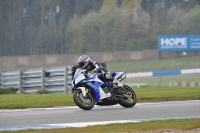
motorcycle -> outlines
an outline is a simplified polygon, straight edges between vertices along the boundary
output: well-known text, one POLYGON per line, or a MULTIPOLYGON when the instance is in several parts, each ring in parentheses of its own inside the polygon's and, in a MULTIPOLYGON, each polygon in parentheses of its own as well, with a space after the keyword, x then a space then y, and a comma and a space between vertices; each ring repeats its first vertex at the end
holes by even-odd
MULTIPOLYGON (((137 103, 137 99, 136 94, 132 88, 126 85, 123 85, 123 87, 118 87, 114 84, 111 82, 106 80, 101 77, 100 73, 91 73, 87 74, 86 75, 85 70, 78 68, 76 71, 72 80, 72 85, 73 99, 76 105, 80 108, 84 110, 91 110, 94 106, 95 105, 104 106, 120 104, 122 106, 126 108, 128 108, 132 107, 137 103)), ((124 72, 113 72, 112 75, 115 78, 120 82, 126 78, 126 76, 124 72)))

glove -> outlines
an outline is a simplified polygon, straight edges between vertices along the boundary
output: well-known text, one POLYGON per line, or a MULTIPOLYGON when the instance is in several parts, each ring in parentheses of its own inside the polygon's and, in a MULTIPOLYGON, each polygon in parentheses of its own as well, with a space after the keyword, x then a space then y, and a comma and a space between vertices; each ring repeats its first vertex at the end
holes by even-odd
POLYGON ((93 74, 98 72, 94 69, 94 70, 90 72, 93 74))

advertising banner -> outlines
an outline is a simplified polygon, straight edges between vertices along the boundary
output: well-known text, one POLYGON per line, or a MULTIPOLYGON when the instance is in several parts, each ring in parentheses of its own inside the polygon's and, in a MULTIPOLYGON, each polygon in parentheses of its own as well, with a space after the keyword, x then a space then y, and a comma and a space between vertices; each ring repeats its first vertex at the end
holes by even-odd
POLYGON ((161 51, 200 51, 200 35, 177 35, 169 36, 165 35, 167 36, 159 36, 158 39, 158 50, 161 51))

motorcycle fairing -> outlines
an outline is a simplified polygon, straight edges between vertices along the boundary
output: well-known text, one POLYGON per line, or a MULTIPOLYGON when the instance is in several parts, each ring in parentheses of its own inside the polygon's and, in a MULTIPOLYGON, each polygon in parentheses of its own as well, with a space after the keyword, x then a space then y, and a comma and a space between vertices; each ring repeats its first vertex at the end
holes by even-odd
POLYGON ((87 79, 89 81, 94 81, 104 84, 99 78, 98 74, 94 74, 90 75, 87 79))
POLYGON ((96 103, 97 102, 100 100, 105 98, 109 96, 103 91, 104 90, 100 87, 104 84, 98 77, 98 74, 94 75, 93 75, 92 79, 91 76, 87 78, 89 79, 86 80, 91 81, 87 83, 88 86, 93 89, 93 90, 95 94, 96 103))
MULTIPOLYGON (((105 82, 101 80, 99 74, 97 73, 92 74, 88 76, 84 76, 82 79, 82 80, 79 81, 79 76, 82 76, 83 72, 82 74, 83 70, 81 69, 77 69, 77 71, 75 73, 72 83, 74 89, 81 89, 83 94, 86 95, 85 92, 85 90, 80 88, 75 88, 78 87, 82 87, 86 85, 87 87, 92 89, 94 93, 95 97, 96 103, 100 101, 99 100, 110 97, 111 96, 110 93, 106 94, 101 87, 104 84, 110 84, 110 81, 105 81, 105 82)), ((124 74, 123 72, 115 72, 111 75, 115 78, 119 78, 117 79, 121 78, 124 74)))
POLYGON ((94 94, 95 94, 95 98, 96 102, 98 102, 100 98, 99 87, 95 85, 95 84, 91 82, 87 82, 86 85, 93 90, 94 94))
POLYGON ((80 84, 78 82, 80 82, 82 80, 83 81, 86 77, 83 75, 82 70, 83 69, 77 69, 75 73, 72 81, 72 84, 73 88, 76 84, 80 84), (82 79, 77 82, 77 81, 76 81, 79 76, 83 76, 82 79))
POLYGON ((99 88, 100 98, 98 101, 102 99, 110 97, 112 95, 109 93, 106 94, 103 90, 102 87, 102 85, 106 84, 100 79, 102 77, 97 73, 94 74, 92 74, 93 79, 91 79, 88 81, 94 82, 96 86, 100 87, 99 88))

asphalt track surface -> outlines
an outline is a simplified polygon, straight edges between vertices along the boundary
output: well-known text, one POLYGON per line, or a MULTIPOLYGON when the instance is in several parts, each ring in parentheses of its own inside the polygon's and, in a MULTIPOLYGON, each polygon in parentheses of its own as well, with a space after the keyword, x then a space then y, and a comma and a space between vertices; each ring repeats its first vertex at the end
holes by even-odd
POLYGON ((92 110, 86 111, 79 108, 75 106, 65 107, 42 108, 28 109, 0 110, 0 131, 6 128, 4 127, 23 126, 34 125, 47 124, 70 123, 92 122, 111 121, 129 120, 130 121, 154 120, 170 119, 181 118, 200 118, 200 100, 192 100, 190 101, 175 101, 167 102, 145 103, 137 103, 134 107, 130 108, 124 108, 119 105, 111 106, 95 106, 92 110))

